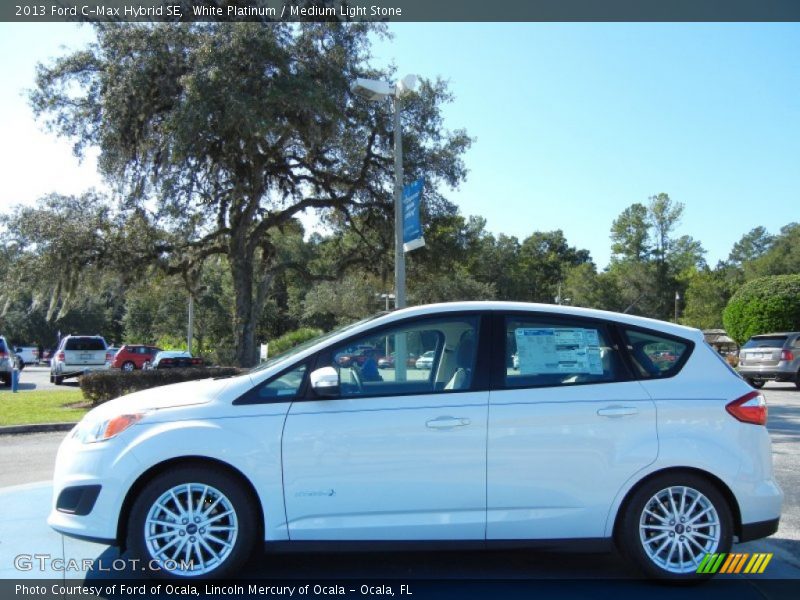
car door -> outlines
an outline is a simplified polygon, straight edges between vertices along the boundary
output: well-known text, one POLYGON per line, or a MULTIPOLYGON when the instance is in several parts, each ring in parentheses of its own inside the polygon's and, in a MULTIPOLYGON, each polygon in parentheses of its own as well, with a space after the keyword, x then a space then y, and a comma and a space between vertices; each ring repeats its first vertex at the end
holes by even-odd
POLYGON ((476 315, 462 315, 436 319, 414 319, 385 331, 363 335, 320 355, 316 364, 332 366, 339 372, 339 390, 337 396, 293 402, 285 423, 282 446, 285 504, 289 535, 291 540, 360 540, 485 539, 486 434, 488 395, 488 373, 476 361, 480 318, 476 315), (436 353, 432 369, 419 370, 409 367, 405 356, 430 350, 436 353), (349 347, 369 347, 364 365, 339 360, 349 347), (374 369, 367 363, 395 352, 397 359, 390 368, 374 369))
POLYGON ((542 314, 508 314, 498 318, 496 345, 505 347, 505 364, 495 364, 495 375, 489 410, 487 505, 487 539, 603 538, 610 507, 618 491, 629 478, 655 460, 658 452, 655 405, 639 382, 632 380, 614 334, 606 323, 542 314), (516 353, 518 361, 508 358, 516 353))

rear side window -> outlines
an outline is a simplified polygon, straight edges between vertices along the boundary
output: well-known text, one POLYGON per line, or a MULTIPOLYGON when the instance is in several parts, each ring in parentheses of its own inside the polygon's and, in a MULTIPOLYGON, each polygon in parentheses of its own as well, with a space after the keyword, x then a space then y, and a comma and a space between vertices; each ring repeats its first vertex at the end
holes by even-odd
POLYGON ((624 379, 626 374, 604 324, 576 322, 552 319, 548 316, 510 316, 505 319, 506 357, 505 388, 539 387, 612 382, 624 379))
POLYGON ((71 338, 66 341, 65 350, 84 351, 98 351, 100 350, 105 351, 106 347, 104 341, 99 338, 71 338))
POLYGON ((782 348, 788 339, 787 336, 759 336, 749 339, 743 346, 744 349, 759 348, 782 348))
POLYGON ((658 378, 671 377, 678 373, 685 363, 693 346, 691 342, 656 332, 624 328, 623 332, 629 354, 632 359, 636 373, 641 378, 658 378))
POLYGON ((4 342, 1 338, 0 340, 0 352, 6 352, 6 347, 4 342))

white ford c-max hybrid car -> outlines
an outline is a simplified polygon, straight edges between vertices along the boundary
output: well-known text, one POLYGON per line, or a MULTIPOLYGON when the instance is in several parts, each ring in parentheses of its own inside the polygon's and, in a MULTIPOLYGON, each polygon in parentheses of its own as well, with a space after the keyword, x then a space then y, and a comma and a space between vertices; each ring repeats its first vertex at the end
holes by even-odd
POLYGON ((694 329, 632 316, 563 306, 497 302, 467 302, 408 308, 354 324, 296 348, 241 376, 166 386, 121 397, 95 408, 67 435, 58 452, 50 525, 61 533, 119 545, 154 571, 180 577, 216 577, 234 572, 264 542, 275 545, 325 541, 464 542, 467 547, 555 541, 588 550, 617 544, 646 575, 674 580, 709 577, 696 571, 706 554, 728 552, 733 542, 768 536, 777 530, 783 495, 773 476, 765 399, 732 371, 694 329), (337 357, 353 347, 373 347, 375 357, 434 354, 431 370, 412 369, 404 359, 381 371, 366 364, 342 366, 337 357))

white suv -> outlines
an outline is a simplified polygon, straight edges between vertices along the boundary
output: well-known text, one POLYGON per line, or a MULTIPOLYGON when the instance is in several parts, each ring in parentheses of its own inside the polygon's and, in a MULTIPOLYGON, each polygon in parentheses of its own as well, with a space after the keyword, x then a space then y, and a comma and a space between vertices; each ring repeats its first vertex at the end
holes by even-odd
POLYGON ((50 525, 60 532, 121 546, 155 570, 182 577, 226 575, 239 568, 259 543, 321 541, 479 541, 485 546, 525 543, 552 547, 554 540, 586 550, 618 544, 646 575, 679 580, 709 577, 700 566, 707 554, 729 552, 732 543, 768 536, 777 530, 783 496, 773 476, 766 402, 706 344, 700 331, 634 316, 561 306, 492 302, 417 306, 358 323, 299 346, 243 376, 158 387, 109 402, 89 412, 62 443, 57 458, 50 525), (339 360, 351 347, 368 346, 398 358, 376 378, 364 378, 361 365, 339 360), (404 356, 432 353, 431 369, 410 369, 404 356), (516 368, 506 358, 517 354, 516 368))
POLYGON ((95 370, 105 369, 107 360, 107 344, 102 336, 87 336, 69 335, 62 339, 51 360, 50 371, 50 382, 60 386, 65 378, 76 377, 95 370))

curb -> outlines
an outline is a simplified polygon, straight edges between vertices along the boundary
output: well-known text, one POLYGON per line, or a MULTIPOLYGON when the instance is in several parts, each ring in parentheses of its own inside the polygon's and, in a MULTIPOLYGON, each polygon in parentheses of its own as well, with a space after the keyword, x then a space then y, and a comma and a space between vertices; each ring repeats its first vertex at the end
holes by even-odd
POLYGON ((50 432, 69 431, 78 423, 45 423, 43 424, 13 425, 14 426, 0 426, 0 435, 28 434, 31 433, 50 432))

